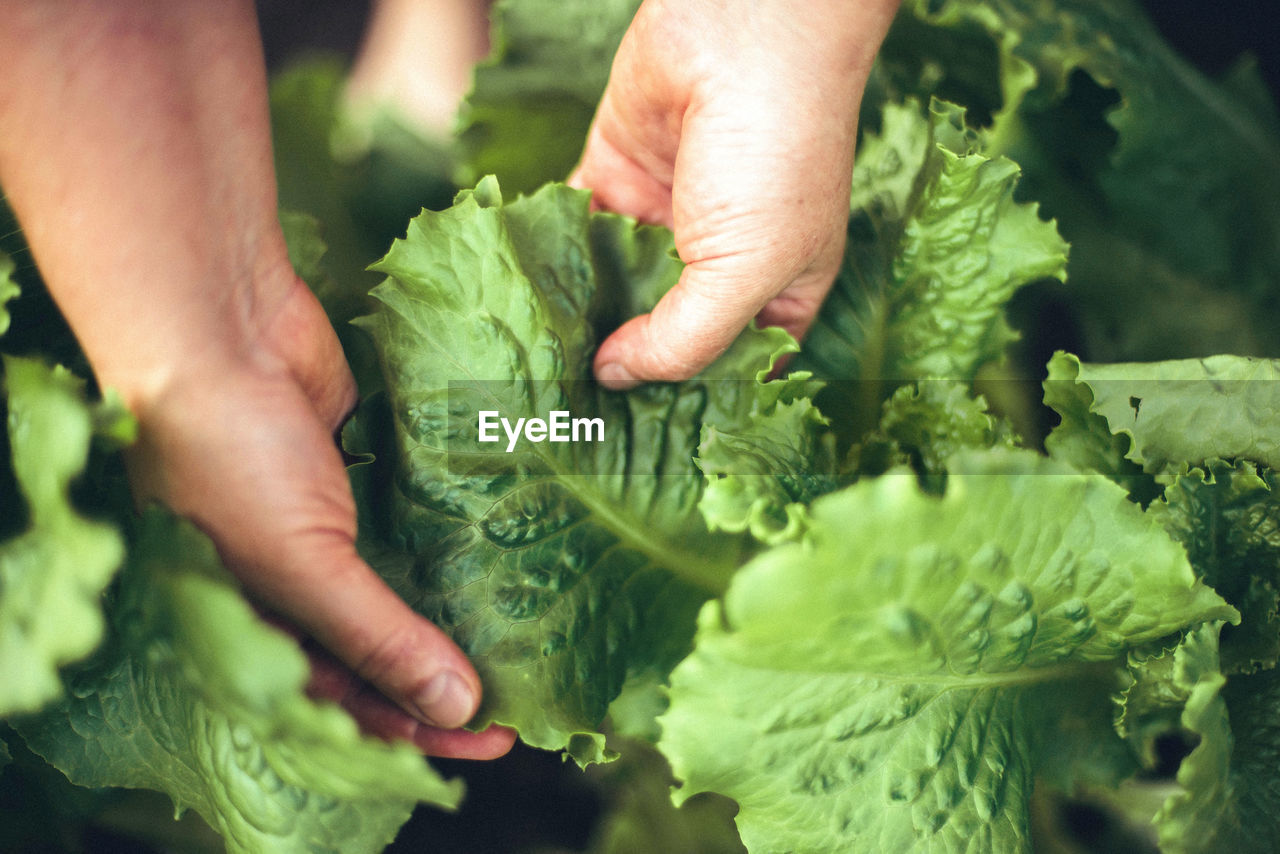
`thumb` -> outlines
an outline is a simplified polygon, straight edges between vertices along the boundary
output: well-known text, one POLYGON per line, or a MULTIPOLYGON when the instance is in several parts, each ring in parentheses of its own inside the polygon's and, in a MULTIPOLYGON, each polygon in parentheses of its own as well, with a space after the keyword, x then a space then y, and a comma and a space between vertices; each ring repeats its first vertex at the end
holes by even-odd
POLYGON ((439 628, 415 612, 360 559, 347 536, 336 532, 317 532, 308 544, 295 544, 296 569, 285 601, 289 617, 347 666, 420 722, 443 728, 459 728, 475 715, 481 692, 480 679, 463 653, 439 628))
POLYGON ((769 299, 768 284, 742 282, 730 266, 691 264, 685 268, 677 285, 662 297, 650 313, 632 318, 616 330, 599 348, 594 363, 596 376, 605 387, 621 391, 647 381, 680 381, 694 376, 716 359, 732 342, 769 299))

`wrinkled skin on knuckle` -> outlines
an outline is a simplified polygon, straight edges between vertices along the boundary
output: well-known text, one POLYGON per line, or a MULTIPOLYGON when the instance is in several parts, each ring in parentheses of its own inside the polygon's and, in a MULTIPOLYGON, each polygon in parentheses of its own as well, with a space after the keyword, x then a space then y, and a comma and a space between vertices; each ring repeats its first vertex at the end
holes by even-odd
POLYGON ((369 641, 365 652, 355 664, 354 670, 371 683, 384 686, 393 683, 407 696, 415 695, 425 688, 428 679, 425 674, 417 677, 405 684, 400 684, 397 674, 421 671, 417 665, 425 642, 420 633, 402 625, 397 625, 369 641))

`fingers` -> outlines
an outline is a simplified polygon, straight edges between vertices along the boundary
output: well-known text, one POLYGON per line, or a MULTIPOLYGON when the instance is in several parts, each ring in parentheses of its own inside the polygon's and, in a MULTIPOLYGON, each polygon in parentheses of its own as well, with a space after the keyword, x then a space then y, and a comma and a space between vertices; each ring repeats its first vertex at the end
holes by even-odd
POLYGON ((608 388, 623 390, 648 381, 682 381, 699 373, 729 347, 751 319, 757 318, 762 325, 780 326, 799 339, 807 330, 835 276, 843 244, 843 230, 836 232, 816 259, 799 275, 792 273, 798 251, 775 239, 767 249, 687 265, 677 285, 660 300, 651 313, 630 319, 605 340, 595 356, 594 367, 598 380, 608 388))
POLYGON ((479 704, 481 689, 479 678, 465 656, 441 630, 411 609, 356 555, 349 542, 339 534, 318 534, 312 555, 325 570, 312 573, 311 583, 292 584, 288 600, 289 615, 363 680, 369 683, 407 714, 425 725, 449 729, 460 727, 472 718, 479 704))
POLYGON ((307 693, 313 697, 336 702, 349 712, 365 732, 389 741, 396 740, 409 741, 425 754, 437 757, 480 760, 494 759, 506 754, 513 746, 516 736, 514 730, 495 725, 479 732, 443 729, 423 724, 389 701, 384 696, 323 650, 308 645, 308 656, 313 670, 307 693))
POLYGON ((475 714, 481 691, 480 680, 464 655, 443 632, 409 607, 355 552, 356 514, 352 492, 330 429, 294 377, 248 370, 222 370, 213 379, 178 383, 146 413, 139 442, 132 450, 131 469, 141 494, 162 496, 177 511, 188 515, 213 538, 225 563, 260 601, 292 622, 408 714, 424 724, 446 728, 462 726, 475 714))
POLYGON ((607 388, 624 389, 647 381, 679 381, 695 375, 725 350, 760 307, 761 295, 737 287, 733 273, 691 266, 686 268, 679 283, 659 301, 651 313, 631 319, 607 338, 596 354, 594 365, 597 377, 607 388))
MULTIPOLYGON (((581 189, 593 189, 592 208, 626 213, 644 222, 673 227, 670 176, 663 180, 663 168, 657 164, 645 165, 627 154, 601 130, 609 126, 606 113, 604 125, 599 120, 592 125, 579 165, 566 181, 570 186, 581 189)), ((608 111, 610 100, 602 101, 601 110, 608 111)))

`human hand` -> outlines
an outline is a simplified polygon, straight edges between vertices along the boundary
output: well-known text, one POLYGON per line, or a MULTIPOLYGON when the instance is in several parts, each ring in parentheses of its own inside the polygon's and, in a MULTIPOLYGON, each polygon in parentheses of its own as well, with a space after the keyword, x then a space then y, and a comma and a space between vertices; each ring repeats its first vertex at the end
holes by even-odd
POLYGON ((225 562, 258 600, 309 638, 313 693, 341 702, 369 732, 388 738, 404 738, 433 755, 481 759, 503 755, 513 745, 513 732, 496 726, 479 734, 455 730, 473 717, 480 695, 480 681, 462 652, 435 626, 411 610, 355 553, 356 509, 333 434, 355 402, 355 387, 333 332, 313 296, 296 280, 292 291, 242 359, 191 361, 156 392, 133 403, 140 421, 140 440, 128 459, 133 486, 140 495, 159 498, 191 519, 215 541, 225 562))
POLYGON ((252 0, 208 4, 202 0, 85 0, 72 4, 2 3, 7 13, 0 44, 8 69, 0 87, 0 178, 48 287, 72 327, 102 386, 115 389, 138 418, 141 439, 128 456, 135 489, 141 499, 158 498, 198 523, 251 595, 306 641, 315 668, 312 691, 342 702, 370 732, 407 739, 434 754, 486 759, 507 752, 515 736, 500 727, 477 734, 455 731, 476 711, 480 680, 459 648, 394 594, 355 553, 355 506, 333 433, 354 402, 355 388, 335 335, 315 298, 292 272, 278 218, 267 109, 266 81, 252 0))
POLYGON ((799 5, 782 0, 736 4, 707 0, 645 0, 621 44, 580 163, 569 183, 594 190, 595 205, 673 228, 676 249, 686 266, 678 284, 649 313, 626 322, 601 345, 595 359, 595 374, 606 387, 626 388, 643 381, 688 379, 714 360, 753 317, 800 337, 807 330, 838 270, 845 240, 857 112, 871 64, 897 7, 897 0, 827 0, 799 5))

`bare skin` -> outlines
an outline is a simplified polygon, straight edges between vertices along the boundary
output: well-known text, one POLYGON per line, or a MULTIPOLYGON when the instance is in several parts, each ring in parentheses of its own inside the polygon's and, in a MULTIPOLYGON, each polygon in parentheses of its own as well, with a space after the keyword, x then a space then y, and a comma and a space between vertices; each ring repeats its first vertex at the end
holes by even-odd
POLYGON ((514 734, 497 728, 479 734, 453 731, 473 716, 480 698, 480 680, 462 652, 436 627, 406 606, 356 554, 354 503, 333 434, 355 401, 355 387, 339 345, 319 305, 289 266, 276 211, 263 67, 252 3, 173 0, 122 3, 109 0, 4 4, 0 43, 7 70, 0 91, 0 177, 51 291, 75 331, 102 384, 117 389, 139 419, 141 439, 128 458, 135 490, 188 515, 213 538, 228 565, 261 603, 332 654, 318 657, 316 689, 344 701, 373 732, 410 739, 427 751, 486 759, 507 752, 514 734))
POLYGON ((401 117, 430 136, 445 138, 453 131, 459 104, 471 87, 472 67, 486 56, 489 50, 488 0, 378 0, 346 87, 347 106, 357 114, 391 106, 401 117))
POLYGON ((837 272, 844 244, 858 107, 872 62, 897 7, 897 0, 824 0, 802 4, 780 0, 645 0, 623 40, 579 166, 570 182, 593 190, 598 206, 673 228, 678 255, 687 265, 679 283, 650 313, 627 322, 601 345, 594 362, 597 377, 608 387, 627 388, 643 381, 688 379, 714 360, 753 317, 802 337, 812 321, 837 272))

